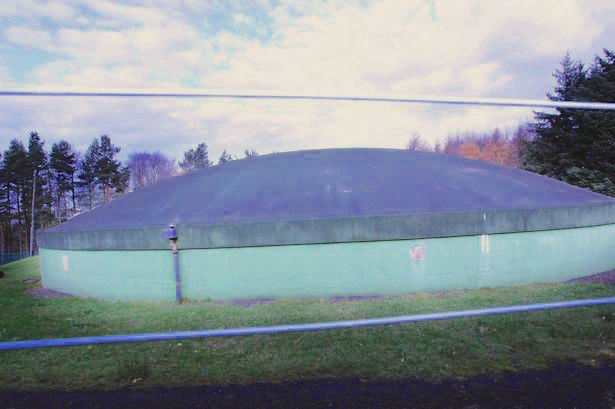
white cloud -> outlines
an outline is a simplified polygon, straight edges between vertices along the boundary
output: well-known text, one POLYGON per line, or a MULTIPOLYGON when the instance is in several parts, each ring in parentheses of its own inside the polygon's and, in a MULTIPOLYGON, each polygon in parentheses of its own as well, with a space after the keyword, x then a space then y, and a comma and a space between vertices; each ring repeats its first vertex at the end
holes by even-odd
POLYGON ((0 7, 0 16, 9 17, 20 17, 30 19, 44 17, 59 21, 68 21, 74 18, 76 14, 71 4, 63 4, 59 2, 40 1, 32 0, 8 0, 2 2, 2 7, 0 7))
POLYGON ((245 14, 241 13, 234 13, 232 19, 234 24, 237 25, 249 25, 254 23, 254 22, 253 18, 245 14))
POLYGON ((499 2, 437 2, 437 17, 434 22, 429 5, 422 1, 381 1, 368 7, 354 6, 343 7, 329 2, 321 7, 318 13, 295 18, 284 11, 276 13, 274 43, 264 44, 238 36, 226 35, 219 40, 233 52, 227 57, 228 65, 223 71, 207 74, 203 79, 204 84, 221 84, 223 88, 243 88, 352 93, 389 92, 415 94, 419 93, 450 94, 449 90, 466 95, 481 95, 498 90, 510 82, 512 75, 506 72, 501 61, 491 60, 489 54, 503 37, 515 43, 521 53, 543 55, 562 55, 562 48, 586 47, 599 34, 601 25, 578 2, 546 1, 530 9, 530 2, 511 2, 504 6, 499 2), (544 18, 547 10, 551 10, 550 17, 544 18))
POLYGON ((0 58, 0 89, 10 89, 14 87, 15 83, 12 76, 7 67, 5 62, 0 58))
POLYGON ((0 89, 9 89, 13 87, 14 83, 13 79, 8 70, 2 63, 0 60, 0 89))
POLYGON ((28 27, 20 27, 10 27, 5 30, 4 35, 8 41, 14 44, 36 48, 53 50, 52 38, 50 34, 44 30, 32 29, 28 27))
MULTIPOLYGON (((56 28, 14 20, 3 30, 4 40, 15 45, 40 49, 57 57, 31 69, 22 85, 37 88, 77 87, 98 88, 174 88, 190 86, 209 88, 271 90, 285 92, 361 95, 380 94, 490 96, 526 98, 541 98, 551 82, 550 73, 565 50, 586 54, 597 53, 603 45, 596 42, 614 29, 615 17, 600 2, 564 0, 501 2, 479 1, 436 1, 434 8, 429 2, 416 0, 364 2, 282 2, 276 7, 264 4, 271 22, 271 41, 255 38, 233 27, 256 27, 256 19, 239 3, 229 6, 224 2, 183 2, 183 6, 171 6, 164 2, 128 6, 104 1, 86 0, 81 5, 90 11, 78 19, 69 17, 75 10, 71 2, 54 10, 47 8, 36 16, 51 15, 66 22, 56 28), (202 27, 208 13, 228 11, 229 26, 215 33, 202 27)), ((166 148, 178 156, 183 149, 206 139, 215 155, 225 148, 237 153, 248 147, 263 151, 339 146, 374 146, 401 147, 414 129, 433 142, 456 130, 512 126, 531 115, 528 109, 474 108, 389 104, 252 101, 114 100, 22 100, 10 107, 7 100, 0 101, 5 112, 0 122, 0 135, 23 133, 32 128, 84 144, 103 131, 121 140, 126 149, 166 148)), ((10 5, 3 12, 15 16, 17 12, 10 5)))

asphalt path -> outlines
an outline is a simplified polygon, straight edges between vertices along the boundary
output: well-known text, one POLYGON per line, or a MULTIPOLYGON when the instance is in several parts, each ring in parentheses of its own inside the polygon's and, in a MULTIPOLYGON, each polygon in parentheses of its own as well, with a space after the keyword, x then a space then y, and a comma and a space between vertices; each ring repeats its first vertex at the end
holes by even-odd
POLYGON ((486 408, 575 408, 610 409, 615 408, 615 366, 586 367, 575 364, 555 365, 546 369, 521 371, 497 376, 480 375, 465 379, 450 379, 435 384, 417 379, 388 380, 334 379, 236 385, 206 385, 164 388, 76 391, 25 392, 0 391, 0 407, 5 408, 184 408, 463 408, 467 409, 486 408))

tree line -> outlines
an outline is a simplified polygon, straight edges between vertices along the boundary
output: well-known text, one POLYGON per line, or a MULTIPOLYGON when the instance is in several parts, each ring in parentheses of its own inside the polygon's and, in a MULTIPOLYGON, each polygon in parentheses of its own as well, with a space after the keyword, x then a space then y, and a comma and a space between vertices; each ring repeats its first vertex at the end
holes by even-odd
MULTIPOLYGON (((490 132, 479 133, 468 131, 449 135, 443 144, 428 145, 416 132, 409 140, 406 146, 408 150, 432 151, 484 160, 503 165, 513 166, 544 175, 615 198, 615 111, 555 108, 550 112, 535 112, 533 121, 519 125, 514 131, 502 133, 498 128, 490 132)), ((602 55, 596 55, 591 65, 587 66, 567 53, 560 62, 560 67, 554 72, 555 84, 554 91, 546 94, 551 101, 570 101, 615 102, 615 51, 604 49, 602 55)))
POLYGON ((491 131, 479 132, 468 130, 449 134, 443 143, 438 142, 433 146, 429 145, 417 132, 412 136, 406 145, 406 149, 414 151, 428 151, 482 160, 502 165, 522 168, 527 144, 534 140, 536 136, 530 123, 521 123, 512 131, 506 130, 502 132, 498 127, 491 131))
MULTIPOLYGON (((205 143, 198 144, 196 148, 187 150, 178 163, 160 151, 129 153, 125 165, 118 158, 121 148, 113 143, 108 134, 93 139, 85 152, 78 152, 66 139, 55 143, 47 151, 44 140, 38 132, 32 131, 25 144, 17 138, 11 140, 8 147, 0 156, 0 253, 35 251, 34 230, 43 227, 49 227, 66 220, 79 212, 89 210, 101 204, 107 203, 126 192, 140 189, 164 179, 213 165, 205 143)), ((218 162, 223 163, 238 159, 225 150, 220 156, 218 162)), ((253 150, 246 150, 243 158, 250 158, 259 154, 253 150)))

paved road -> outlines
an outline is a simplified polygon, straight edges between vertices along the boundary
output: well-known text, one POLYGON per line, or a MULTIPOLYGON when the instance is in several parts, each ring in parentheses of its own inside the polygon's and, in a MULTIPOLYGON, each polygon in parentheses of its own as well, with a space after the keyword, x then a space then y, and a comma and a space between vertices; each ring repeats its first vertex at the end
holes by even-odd
POLYGON ((47 392, 32 393, 0 391, 0 407, 5 408, 173 408, 181 407, 190 408, 436 408, 463 408, 467 409, 488 408, 574 408, 611 409, 615 407, 615 365, 592 368, 569 364, 555 366, 545 370, 534 370, 514 373, 495 378, 483 375, 464 380, 448 380, 437 384, 416 380, 384 381, 362 381, 357 379, 301 381, 273 384, 264 383, 243 385, 177 387, 173 388, 131 389, 111 391, 47 392))

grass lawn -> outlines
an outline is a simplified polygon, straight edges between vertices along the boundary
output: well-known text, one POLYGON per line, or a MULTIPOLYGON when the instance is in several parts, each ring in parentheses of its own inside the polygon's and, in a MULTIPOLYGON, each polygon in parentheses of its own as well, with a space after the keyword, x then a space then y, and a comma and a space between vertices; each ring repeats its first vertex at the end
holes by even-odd
MULTIPOLYGON (((366 379, 415 377, 431 380, 548 366, 553 363, 575 361, 588 365, 615 364, 615 306, 594 307, 472 318, 404 325, 286 334, 181 341, 107 345, 16 351, 0 351, 0 389, 26 390, 95 388, 110 389, 128 386, 176 385, 238 383, 316 378, 357 377, 366 379)), ((281 301, 247 308, 209 303, 194 303, 176 307, 171 304, 132 302, 107 302, 84 299, 42 299, 23 294, 31 286, 22 281, 39 276, 38 257, 10 263, 0 267, 7 274, 0 282, 0 341, 45 338, 297 323, 386 316, 584 298, 614 296, 615 288, 604 285, 574 284, 553 284, 463 291, 445 295, 423 295, 392 297, 380 300, 335 302, 329 300, 281 301)))

